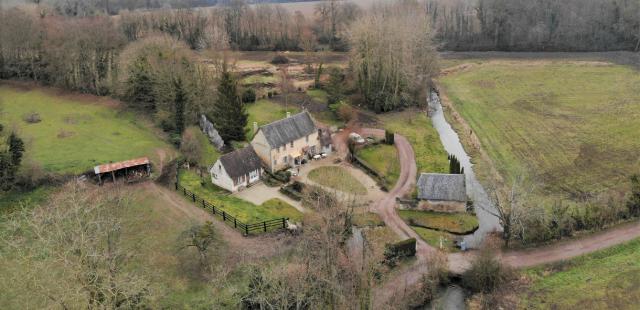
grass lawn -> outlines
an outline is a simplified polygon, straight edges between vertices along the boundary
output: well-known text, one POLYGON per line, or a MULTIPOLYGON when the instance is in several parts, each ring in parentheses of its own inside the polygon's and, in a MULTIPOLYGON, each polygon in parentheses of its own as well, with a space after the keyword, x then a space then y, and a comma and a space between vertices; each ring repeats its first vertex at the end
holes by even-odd
POLYGON ((362 159, 372 168, 385 178, 387 188, 393 188, 398 180, 400 173, 400 165, 397 153, 397 148, 393 145, 379 144, 366 147, 358 152, 358 156, 362 159))
POLYGON ((598 252, 576 258, 568 261, 530 269, 525 272, 531 282, 525 293, 520 294, 520 308, 533 309, 637 309, 640 296, 640 239, 636 240, 598 252))
POLYGON ((418 173, 424 172, 443 173, 448 173, 448 163, 447 154, 441 143, 437 132, 432 126, 431 120, 427 118, 426 113, 414 109, 410 109, 402 112, 395 112, 382 114, 378 116, 382 124, 381 128, 389 129, 406 137, 411 144, 415 153, 418 173))
POLYGON ((15 127, 26 144, 26 156, 42 165, 46 171, 58 173, 81 173, 91 169, 98 164, 119 161, 148 155, 155 162, 159 160, 158 150, 163 150, 169 157, 176 153, 171 146, 165 143, 147 128, 131 113, 125 113, 104 105, 86 103, 57 96, 37 88, 26 91, 7 86, 0 86, 0 96, 3 100, 0 122, 8 129, 15 127), (22 120, 24 116, 33 112, 38 113, 41 119, 39 123, 29 124, 22 120))
POLYGON ((353 214, 352 222, 354 226, 361 227, 373 227, 384 226, 385 224, 378 214, 371 212, 364 212, 362 213, 357 213, 353 214))
POLYGON ((308 177, 311 180, 321 185, 347 193, 361 195, 365 195, 367 192, 366 188, 353 176, 346 170, 337 166, 326 166, 317 168, 310 171, 308 177))
POLYGON ((291 114, 299 113, 300 109, 296 106, 292 104, 286 109, 281 105, 267 99, 261 99, 256 102, 247 105, 247 111, 249 115, 247 126, 245 130, 247 133, 247 140, 250 141, 253 137, 253 123, 257 122, 259 127, 286 117, 286 111, 291 112, 291 114))
POLYGON ((479 224, 476 216, 465 213, 448 213, 427 211, 407 210, 399 210, 398 212, 401 218, 411 225, 417 226, 421 226, 432 229, 445 231, 456 234, 466 234, 476 230, 479 224))
POLYGON ((221 154, 213 145, 209 140, 207 136, 202 132, 198 126, 191 126, 186 129, 186 131, 191 131, 196 138, 202 150, 202 156, 198 164, 202 167, 207 167, 214 164, 221 155, 221 154))
POLYGON ((326 104, 328 103, 327 95, 326 91, 325 91, 321 89, 311 89, 306 92, 309 97, 318 102, 326 104))
MULTIPOLYGON (((538 61, 490 61, 477 64, 466 70, 440 78, 446 93, 457 109, 473 129, 501 175, 508 181, 522 174, 537 182, 537 195, 556 199, 570 199, 609 189, 625 189, 630 174, 640 172, 640 140, 638 136, 640 130, 640 74, 632 68, 613 64, 558 60, 554 61, 536 60, 538 61)), ((487 171, 487 163, 479 162, 479 170, 487 171)))
POLYGON ((179 177, 179 181, 182 186, 193 192, 201 198, 222 209, 242 222, 249 224, 282 217, 285 217, 297 222, 301 221, 303 216, 298 210, 284 202, 276 199, 269 200, 259 206, 252 203, 230 195, 228 192, 212 184, 208 178, 205 178, 205 186, 201 185, 201 179, 194 171, 188 170, 181 170, 179 177))
POLYGON ((412 229, 427 243, 433 247, 440 249, 440 242, 442 239, 442 250, 448 252, 458 252, 459 250, 454 243, 456 236, 445 232, 428 229, 422 227, 412 226, 412 229))

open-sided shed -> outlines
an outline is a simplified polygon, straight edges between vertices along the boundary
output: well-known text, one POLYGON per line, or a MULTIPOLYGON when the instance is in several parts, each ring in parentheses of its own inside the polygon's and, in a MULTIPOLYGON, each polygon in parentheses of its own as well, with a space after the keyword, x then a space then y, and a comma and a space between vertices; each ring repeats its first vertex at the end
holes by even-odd
POLYGON ((146 157, 140 158, 95 166, 94 171, 100 184, 103 184, 103 175, 110 175, 114 183, 116 181, 116 177, 124 177, 128 181, 134 180, 149 176, 151 168, 150 165, 150 160, 146 157))

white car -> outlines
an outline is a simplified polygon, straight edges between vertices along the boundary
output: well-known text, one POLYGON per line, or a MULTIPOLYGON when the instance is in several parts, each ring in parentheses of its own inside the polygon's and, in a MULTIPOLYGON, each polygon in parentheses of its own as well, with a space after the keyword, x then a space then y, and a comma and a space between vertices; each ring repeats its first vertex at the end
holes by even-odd
POLYGON ((350 133, 349 136, 350 140, 351 140, 359 144, 365 143, 365 139, 360 135, 356 133, 350 133))

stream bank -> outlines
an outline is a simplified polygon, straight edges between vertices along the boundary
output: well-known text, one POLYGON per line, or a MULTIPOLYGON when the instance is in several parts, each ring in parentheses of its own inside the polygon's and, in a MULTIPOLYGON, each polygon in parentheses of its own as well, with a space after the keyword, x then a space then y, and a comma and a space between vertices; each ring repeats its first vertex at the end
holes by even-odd
POLYGON ((452 127, 446 120, 439 96, 437 92, 431 90, 428 100, 429 115, 432 121, 433 126, 438 132, 441 142, 448 153, 456 156, 464 170, 468 197, 474 202, 475 213, 478 218, 479 226, 475 233, 465 236, 464 239, 469 248, 478 248, 481 244, 487 234, 501 229, 498 218, 491 214, 496 212, 496 210, 483 186, 479 182, 474 172, 471 158, 464 149, 458 135, 452 127))

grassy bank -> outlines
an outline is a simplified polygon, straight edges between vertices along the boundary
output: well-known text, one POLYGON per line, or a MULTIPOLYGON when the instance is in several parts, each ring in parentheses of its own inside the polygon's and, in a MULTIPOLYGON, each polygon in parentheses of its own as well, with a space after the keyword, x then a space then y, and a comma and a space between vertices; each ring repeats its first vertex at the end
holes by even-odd
POLYGON ((520 308, 537 309, 636 309, 640 298, 640 249, 640 240, 635 240, 625 244, 563 262, 527 270, 526 274, 531 282, 526 291, 520 295, 520 308))
MULTIPOLYGON (((636 137, 640 129, 640 108, 637 104, 640 100, 640 74, 632 68, 600 62, 586 62, 563 60, 512 61, 486 61, 441 78, 445 92, 479 138, 484 149, 495 164, 500 174, 508 181, 519 175, 525 174, 536 183, 540 195, 549 198, 570 198, 581 197, 586 193, 596 193, 603 190, 624 188, 631 173, 640 171, 640 162, 637 155, 640 151, 640 140, 636 137)), ((486 162, 478 162, 479 170, 488 171, 486 162)))
POLYGON ((477 229, 479 225, 477 217, 475 215, 464 213, 449 213, 425 211, 407 210, 399 210, 398 212, 401 218, 409 224, 413 226, 420 226, 437 230, 450 232, 456 234, 467 234, 477 229))
POLYGON ((126 113, 106 104, 93 103, 100 98, 89 96, 76 99, 54 94, 52 90, 37 88, 26 90, 0 85, 0 96, 3 100, 0 122, 4 124, 6 129, 15 128, 26 143, 26 157, 40 164, 46 171, 58 173, 81 173, 91 169, 98 164, 119 161, 148 155, 157 164, 162 155, 172 157, 175 153, 171 147, 156 136, 144 122, 131 113, 126 113), (24 120, 30 114, 37 114, 41 121, 30 124, 24 120))
POLYGON ((187 170, 181 170, 179 177, 179 181, 182 186, 193 192, 201 198, 221 209, 245 223, 253 223, 278 218, 285 217, 298 222, 302 220, 302 213, 290 205, 277 199, 269 200, 259 206, 252 203, 233 196, 224 190, 215 186, 206 177, 204 180, 204 185, 200 184, 202 179, 193 171, 187 170))
POLYGON ((415 154, 416 162, 418 173, 425 172, 444 173, 448 172, 448 163, 447 154, 443 147, 436 130, 432 126, 430 119, 428 119, 425 112, 414 109, 410 109, 402 112, 398 112, 386 113, 378 116, 381 122, 381 128, 389 129, 406 137, 411 144, 415 154))
POLYGON ((386 188, 393 188, 397 182, 400 174, 400 163, 398 157, 397 150, 394 145, 379 144, 375 145, 369 146, 359 151, 357 155, 379 174, 385 178, 386 188))

